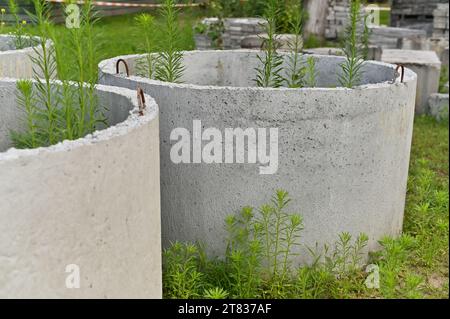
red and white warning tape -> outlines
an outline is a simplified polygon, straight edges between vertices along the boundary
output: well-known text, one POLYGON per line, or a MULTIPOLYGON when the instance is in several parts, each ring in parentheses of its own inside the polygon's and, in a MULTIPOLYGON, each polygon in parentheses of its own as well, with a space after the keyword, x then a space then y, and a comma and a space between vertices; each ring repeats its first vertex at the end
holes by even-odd
MULTIPOLYGON (((117 2, 97 1, 92 1, 93 6, 99 6, 120 7, 133 7, 154 8, 158 8, 162 6, 162 4, 148 3, 127 3, 117 2)), ((190 3, 186 4, 175 4, 175 6, 179 8, 190 7, 197 7, 202 5, 202 3, 190 3)), ((65 0, 46 0, 47 2, 58 3, 64 3, 67 1, 65 0)), ((73 3, 79 4, 83 4, 86 2, 83 0, 77 0, 73 3)))

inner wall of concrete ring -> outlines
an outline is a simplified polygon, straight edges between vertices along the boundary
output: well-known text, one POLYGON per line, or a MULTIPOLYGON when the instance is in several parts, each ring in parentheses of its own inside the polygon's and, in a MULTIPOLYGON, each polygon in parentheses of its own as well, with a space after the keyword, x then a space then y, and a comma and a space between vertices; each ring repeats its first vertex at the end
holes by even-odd
MULTIPOLYGON (((38 52, 34 51, 42 52, 41 47, 28 47, 17 50, 14 47, 14 37, 11 35, 0 35, 0 77, 19 78, 33 78, 33 66, 32 57, 36 57, 38 52)), ((31 42, 32 39, 28 37, 23 37, 31 42)), ((47 46, 50 47, 52 44, 48 42, 47 46)))
POLYGON ((138 116, 136 91, 98 85, 97 92, 100 103, 108 108, 107 115, 111 126, 75 141, 66 141, 50 147, 28 150, 7 149, 11 145, 4 135, 11 129, 19 129, 23 119, 15 100, 15 81, 2 79, 0 85, 0 171, 0 298, 162 298, 160 208, 159 131, 158 108, 154 100, 147 96, 147 107, 144 116, 138 116), (66 289, 66 281, 72 287, 76 273, 71 264, 79 266, 80 289, 66 289))
POLYGON ((163 247, 168 247, 172 241, 205 241, 209 253, 223 256, 226 247, 225 216, 238 212, 245 205, 257 206, 269 202, 276 189, 286 189, 293 200, 287 211, 299 213, 303 216, 305 229, 302 233, 299 263, 311 260, 305 248, 335 242, 340 233, 348 232, 355 236, 363 232, 369 236, 368 250, 378 249, 377 241, 386 235, 396 236, 401 233, 413 126, 416 74, 406 69, 404 83, 391 84, 395 74, 395 66, 369 61, 364 68, 363 85, 354 89, 335 88, 341 57, 315 56, 318 74, 318 88, 290 89, 263 89, 254 87, 255 67, 259 66, 255 51, 194 51, 185 53, 184 62, 186 69, 182 84, 171 84, 135 76, 116 75, 115 64, 120 57, 126 60, 133 75, 138 56, 117 57, 100 63, 100 81, 105 84, 131 88, 139 86, 155 98, 160 107, 162 224, 163 247), (175 141, 170 142, 170 132, 176 128, 187 128, 191 133, 194 119, 201 120, 203 129, 213 127, 222 131, 226 128, 279 128, 279 169, 275 175, 259 175, 259 164, 173 164, 170 158, 170 150, 175 141))

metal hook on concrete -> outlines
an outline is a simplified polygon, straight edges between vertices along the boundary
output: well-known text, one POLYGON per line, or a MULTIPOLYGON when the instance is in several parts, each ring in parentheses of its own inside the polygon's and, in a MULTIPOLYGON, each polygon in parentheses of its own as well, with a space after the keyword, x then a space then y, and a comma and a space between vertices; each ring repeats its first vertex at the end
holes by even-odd
POLYGON ((144 92, 142 89, 143 88, 138 87, 137 90, 137 96, 139 108, 139 115, 142 116, 144 115, 144 110, 146 107, 145 97, 144 92))
POLYGON ((405 82, 404 81, 405 66, 402 64, 398 64, 395 70, 395 75, 393 80, 392 83, 395 83, 396 79, 400 76, 401 76, 401 83, 405 82), (399 73, 399 70, 401 70, 401 73, 399 73))
POLYGON ((127 78, 128 77, 130 76, 129 69, 127 62, 123 59, 118 59, 116 63, 116 74, 119 74, 120 69, 119 71, 120 63, 122 62, 124 64, 126 71, 127 78))

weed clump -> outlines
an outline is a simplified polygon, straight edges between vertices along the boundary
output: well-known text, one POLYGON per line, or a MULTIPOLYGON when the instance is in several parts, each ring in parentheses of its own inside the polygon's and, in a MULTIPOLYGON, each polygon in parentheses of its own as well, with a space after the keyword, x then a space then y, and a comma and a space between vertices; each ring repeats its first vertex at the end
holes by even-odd
POLYGON ((151 79, 154 78, 156 68, 158 64, 158 57, 151 53, 155 47, 155 42, 153 29, 155 25, 154 17, 149 14, 145 13, 141 13, 135 17, 135 22, 137 27, 137 31, 143 36, 144 40, 140 48, 142 50, 145 52, 144 57, 137 60, 136 69, 138 75, 147 77, 151 79))
POLYGON ((267 23, 265 26, 266 36, 263 40, 263 55, 258 55, 258 59, 262 65, 256 69, 257 74, 255 80, 258 87, 270 87, 277 88, 283 86, 284 79, 282 74, 283 68, 283 57, 278 52, 278 46, 276 31, 277 26, 276 23, 279 13, 278 0, 268 0, 265 12, 265 18, 267 23))
POLYGON ((33 0, 35 14, 28 13, 31 19, 37 27, 38 37, 33 39, 33 45, 34 55, 30 57, 33 63, 34 81, 20 80, 17 84, 17 101, 19 106, 24 113, 25 132, 11 132, 12 144, 17 148, 33 148, 52 145, 66 139, 71 140, 83 137, 87 134, 94 132, 100 123, 105 124, 105 119, 95 92, 96 79, 96 45, 97 41, 94 36, 93 27, 96 19, 91 0, 85 3, 81 12, 79 28, 74 28, 69 31, 70 39, 66 40, 67 48, 56 37, 54 27, 50 20, 50 7, 47 1, 40 0, 33 0), (76 64, 68 65, 64 60, 64 53, 65 49, 76 56, 76 64), (63 79, 60 86, 53 84, 53 80, 59 77, 63 79), (75 77, 74 83, 67 80, 68 73, 75 77))
MULTIPOLYGON (((26 20, 22 20, 19 14, 20 8, 16 0, 9 0, 8 5, 9 11, 13 18, 13 28, 12 32, 14 40, 14 45, 15 49, 22 49, 29 46, 30 44, 29 38, 25 35, 25 27, 27 23, 26 20)), ((4 11, 2 11, 2 28, 4 23, 3 20, 4 11)))
POLYGON ((316 286, 314 280, 336 281, 338 277, 345 278, 362 267, 361 252, 367 243, 367 236, 361 234, 354 243, 351 236, 345 232, 333 248, 325 247, 323 254, 314 252, 314 265, 296 270, 292 261, 298 254, 303 223, 302 217, 298 214, 286 212, 290 199, 287 192, 279 189, 268 204, 262 206, 256 211, 251 207, 244 207, 238 215, 228 216, 225 221, 227 233, 227 246, 224 259, 207 258, 203 244, 184 244, 177 242, 164 252, 164 276, 163 280, 165 298, 176 298, 296 298, 301 295, 322 296, 329 291, 320 292, 316 286), (310 291, 303 291, 301 287, 310 287, 310 291))
POLYGON ((305 15, 303 11, 302 5, 302 1, 297 1, 299 2, 293 4, 290 12, 290 16, 289 23, 294 39, 288 43, 289 48, 291 52, 288 58, 287 65, 288 70, 288 74, 285 81, 288 87, 293 88, 299 88, 305 85, 304 77, 305 77, 307 70, 302 60, 303 42, 303 23, 305 19, 305 15))
POLYGON ((162 9, 161 10, 161 14, 164 20, 165 26, 164 30, 166 35, 162 41, 161 52, 158 57, 159 62, 157 65, 155 77, 158 80, 169 82, 178 82, 180 81, 184 71, 184 67, 182 62, 183 56, 182 52, 179 49, 179 28, 177 19, 179 10, 175 8, 175 0, 164 0, 162 9))
POLYGON ((368 29, 367 17, 361 14, 362 7, 361 0, 350 0, 350 6, 349 21, 345 31, 345 34, 343 42, 343 49, 346 59, 346 61, 340 65, 342 70, 341 74, 339 76, 339 82, 343 87, 352 88, 361 82, 363 71, 362 67, 364 62, 367 58, 368 52, 369 28, 368 29), (363 26, 361 32, 361 24, 363 26))
MULTIPOLYGON (((177 244, 164 252, 164 297, 175 298, 180 296, 170 288, 173 284, 172 278, 187 276, 188 271, 195 272, 195 298, 209 298, 213 296, 224 298, 299 298, 303 299, 346 298, 448 298, 449 195, 448 186, 448 123, 437 123, 432 117, 418 117, 415 121, 414 144, 410 172, 403 234, 397 238, 386 237, 379 241, 381 247, 378 251, 370 253, 368 261, 362 259, 362 251, 366 249, 367 237, 364 233, 354 238, 343 232, 335 243, 321 247, 307 247, 312 259, 311 264, 297 268, 288 262, 287 275, 283 276, 285 251, 279 255, 275 272, 274 261, 276 236, 270 235, 268 240, 264 239, 263 233, 273 234, 273 230, 277 223, 272 221, 270 225, 271 232, 264 232, 264 220, 262 212, 266 211, 267 216, 285 216, 286 205, 277 205, 287 201, 287 196, 278 197, 284 192, 278 192, 273 201, 256 211, 249 207, 243 209, 240 214, 227 218, 228 246, 224 260, 206 257, 204 246, 200 244, 177 244), (168 255, 179 255, 178 265, 183 265, 186 257, 173 247, 192 246, 195 251, 189 261, 189 271, 184 267, 176 269, 172 264, 174 258, 168 259, 168 255), (373 285, 366 285, 371 273, 377 281, 373 285), (277 207, 283 207, 283 214, 275 213, 277 207)), ((283 247, 288 247, 285 236, 280 236, 283 247)), ((297 238, 290 247, 297 247, 302 238, 297 238)), ((288 255, 288 261, 296 255, 293 248, 288 255)), ((301 236, 302 222, 294 233, 301 236)))
POLYGON ((294 38, 288 42, 289 52, 284 59, 283 55, 279 53, 279 40, 277 34, 279 19, 281 13, 279 0, 271 0, 266 3, 265 17, 266 21, 265 28, 266 34, 263 38, 263 53, 257 56, 261 66, 256 68, 256 77, 255 81, 258 87, 273 88, 287 87, 290 88, 315 87, 317 74, 314 58, 310 57, 304 58, 303 51, 303 24, 306 18, 302 5, 302 1, 296 0, 290 2, 290 9, 284 13, 289 12, 287 22, 294 38))

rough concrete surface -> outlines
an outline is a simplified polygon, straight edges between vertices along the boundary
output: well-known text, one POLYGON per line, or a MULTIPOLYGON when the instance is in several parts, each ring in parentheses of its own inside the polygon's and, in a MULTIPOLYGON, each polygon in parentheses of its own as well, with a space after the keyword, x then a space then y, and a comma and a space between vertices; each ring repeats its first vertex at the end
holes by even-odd
POLYGON ((268 23, 263 19, 259 18, 247 17, 242 17, 240 18, 227 18, 223 20, 224 26, 224 31, 222 35, 223 47, 225 49, 240 49, 242 39, 248 36, 252 35, 256 35, 264 32, 264 26, 268 23))
POLYGON ((305 48, 304 53, 308 54, 325 55, 343 56, 345 55, 342 49, 341 48, 329 47, 322 47, 318 48, 314 48, 306 49, 305 48))
POLYGON ((159 126, 158 107, 152 98, 146 96, 147 106, 143 116, 138 116, 136 91, 98 85, 97 90, 100 103, 108 108, 107 115, 110 126, 78 140, 62 142, 54 146, 29 150, 9 149, 8 129, 21 128, 22 115, 15 101, 15 80, 0 79, 0 86, 0 161, 0 298, 162 298, 160 213, 159 126), (80 288, 66 289, 66 280, 70 283, 76 274, 70 264, 79 266, 80 288))
POLYGON ((362 85, 354 89, 336 88, 338 65, 344 60, 340 57, 315 56, 318 74, 318 87, 298 89, 267 89, 254 87, 255 69, 258 65, 257 52, 240 50, 236 51, 194 51, 185 53, 184 60, 186 71, 181 84, 174 84, 115 73, 115 65, 118 58, 127 60, 133 75, 137 56, 124 56, 102 61, 99 66, 101 83, 133 88, 138 85, 154 97, 160 107, 162 224, 163 246, 167 247, 171 241, 201 241, 206 243, 209 253, 223 255, 226 244, 225 239, 224 220, 226 216, 237 212, 245 205, 259 206, 269 201, 275 190, 281 188, 288 191, 293 200, 288 211, 297 212, 304 216, 305 229, 302 233, 299 263, 310 259, 305 247, 334 242, 341 232, 347 231, 356 236, 362 231, 369 236, 369 249, 376 249, 378 240, 387 235, 399 235, 402 227, 414 113, 416 75, 407 68, 404 83, 391 83, 394 73, 394 66, 378 62, 366 62, 362 85), (216 128, 223 132, 224 128, 279 128, 279 169, 274 175, 259 175, 259 164, 174 164, 169 157, 174 142, 169 139, 174 128, 187 128, 191 133, 194 119, 202 121, 202 128, 216 128))
MULTIPOLYGON (((259 49, 263 48, 265 42, 268 36, 265 32, 261 34, 248 36, 242 39, 241 44, 241 48, 246 49, 259 49)), ((291 51, 292 44, 296 41, 296 34, 275 34, 275 41, 277 45, 278 50, 287 50, 291 51)), ((299 37, 299 45, 302 46, 303 39, 299 37)))
POLYGON ((369 43, 372 45, 379 46, 385 49, 408 49, 421 50, 425 48, 426 44, 427 34, 425 30, 417 30, 413 29, 392 27, 378 26, 370 26, 370 39, 369 43))
POLYGON ((423 114, 428 113, 428 99, 431 94, 439 92, 439 82, 441 67, 441 62, 434 51, 404 50, 389 49, 387 50, 383 50, 382 57, 382 62, 397 64, 402 64, 414 71, 417 75, 418 79, 417 81, 416 112, 418 114, 423 114))
POLYGON ((430 115, 431 115, 437 119, 438 121, 446 119, 450 118, 449 117, 449 94, 441 94, 438 93, 430 95, 429 100, 429 105, 430 115))
POLYGON ((441 55, 441 60, 443 65, 445 65, 448 69, 449 65, 449 47, 447 46, 443 51, 441 55))
MULTIPOLYGON (((327 55, 341 56, 345 56, 345 54, 341 48, 331 47, 322 47, 320 48, 314 48, 306 49, 305 48, 304 53, 308 54, 327 55)), ((373 46, 369 46, 368 49, 368 53, 367 60, 371 60, 380 61, 381 59, 382 51, 381 47, 373 46)))
MULTIPOLYGON (((0 77, 23 78, 33 78, 33 64, 30 57, 35 57, 36 53, 32 47, 28 47, 23 49, 16 50, 14 47, 13 37, 10 35, 0 35, 0 77)), ((41 49, 35 48, 39 51, 41 49)), ((50 43, 47 45, 51 45, 50 43)))

